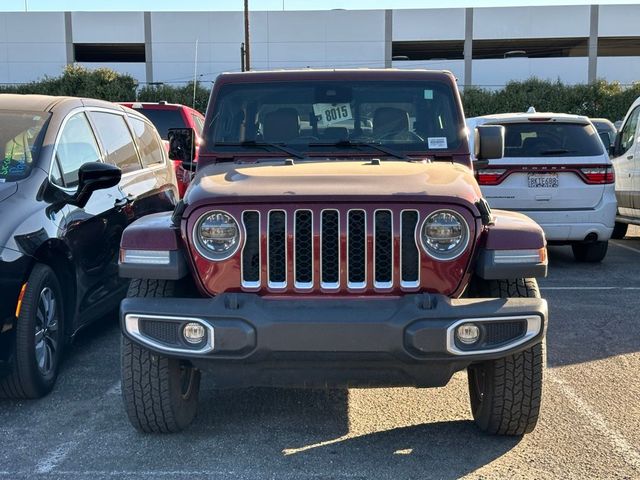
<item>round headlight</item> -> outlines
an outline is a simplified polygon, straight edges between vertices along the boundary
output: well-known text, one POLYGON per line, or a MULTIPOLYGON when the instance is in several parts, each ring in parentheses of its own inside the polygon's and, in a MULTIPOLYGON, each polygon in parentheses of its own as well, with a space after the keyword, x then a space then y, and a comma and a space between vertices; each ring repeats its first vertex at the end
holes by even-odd
POLYGON ((440 210, 429 215, 424 222, 421 231, 421 240, 424 250, 431 256, 440 260, 452 260, 461 254, 465 249, 468 243, 469 233, 468 227, 465 220, 456 212, 449 210, 440 210))
POLYGON ((197 249, 205 256, 213 260, 223 260, 234 254, 239 246, 240 240, 239 228, 235 219, 228 213, 221 211, 213 211, 202 216, 196 225, 195 234, 197 245, 201 248, 197 249))

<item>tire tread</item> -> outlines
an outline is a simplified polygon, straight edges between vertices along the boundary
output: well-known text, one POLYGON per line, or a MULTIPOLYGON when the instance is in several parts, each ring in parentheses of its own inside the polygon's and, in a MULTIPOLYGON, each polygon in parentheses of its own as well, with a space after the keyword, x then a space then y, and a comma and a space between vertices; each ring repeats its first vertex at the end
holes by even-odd
MULTIPOLYGON (((148 433, 170 433, 180 431, 186 426, 184 419, 179 418, 179 413, 176 409, 175 402, 172 398, 172 374, 170 362, 176 361, 154 353, 138 345, 123 335, 121 361, 123 386, 122 391, 125 409, 130 420, 134 427, 140 431, 148 433)), ((175 289, 175 283, 167 280, 136 279, 131 282, 128 293, 128 297, 170 297, 174 295, 175 289)), ((186 416, 189 423, 195 414, 195 408, 193 413, 186 416)))
MULTIPOLYGON (((522 435, 533 431, 538 420, 542 397, 542 386, 545 354, 544 343, 540 342, 521 352, 475 366, 474 375, 484 374, 490 385, 486 388, 485 397, 481 403, 489 402, 476 408, 472 403, 473 414, 477 424, 488 433, 502 435, 522 435)), ((484 281, 475 285, 474 292, 490 298, 530 297, 537 298, 541 296, 535 279, 509 279, 501 280, 484 281)))

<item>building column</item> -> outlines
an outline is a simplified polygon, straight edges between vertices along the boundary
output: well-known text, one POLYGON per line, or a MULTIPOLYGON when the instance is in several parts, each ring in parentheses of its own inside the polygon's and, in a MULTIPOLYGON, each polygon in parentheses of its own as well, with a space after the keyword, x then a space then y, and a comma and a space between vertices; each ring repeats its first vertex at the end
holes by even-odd
POLYGON ((597 79, 598 46, 599 5, 590 5, 590 34, 588 44, 588 54, 589 58, 588 62, 588 83, 595 83, 597 79))
POLYGON ((147 83, 152 83, 153 81, 152 44, 151 16, 151 12, 144 12, 144 28, 145 50, 145 75, 147 83))
POLYGON ((75 60, 73 41, 72 24, 72 12, 64 12, 65 39, 66 47, 66 64, 69 65, 73 64, 75 60))
POLYGON ((385 68, 392 68, 392 52, 393 30, 393 10, 385 10, 385 32, 384 36, 385 44, 385 55, 384 64, 385 68))
POLYGON ((464 79, 463 86, 472 86, 472 74, 473 28, 473 8, 465 8, 465 29, 464 52, 464 79))

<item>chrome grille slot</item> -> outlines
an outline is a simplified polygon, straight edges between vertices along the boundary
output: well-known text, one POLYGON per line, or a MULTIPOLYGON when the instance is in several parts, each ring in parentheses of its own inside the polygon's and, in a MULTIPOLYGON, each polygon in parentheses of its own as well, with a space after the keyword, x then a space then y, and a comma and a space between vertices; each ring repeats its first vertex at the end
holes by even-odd
POLYGON ((295 212, 294 235, 294 261, 295 283, 295 288, 307 289, 313 287, 313 264, 314 260, 313 253, 313 215, 311 210, 299 210, 295 212))
POLYGON ((321 214, 321 250, 320 254, 321 270, 321 286, 324 288, 334 289, 340 287, 340 237, 339 214, 338 210, 324 210, 321 214))
POLYGON ((287 259, 286 236, 286 212, 279 210, 269 211, 267 235, 267 241, 268 283, 270 288, 285 288, 287 285, 287 259))
POLYGON ((366 288, 366 274, 367 252, 366 247, 367 241, 366 234, 366 214, 364 210, 352 210, 348 211, 347 254, 348 288, 366 288))
POLYGON ((418 212, 414 210, 404 210, 401 214, 401 248, 400 252, 401 258, 401 287, 410 288, 414 288, 419 286, 420 278, 420 254, 416 244, 415 233, 418 220, 418 212))
POLYGON ((391 211, 387 210, 376 210, 374 214, 374 286, 378 288, 390 288, 393 284, 393 238, 392 215, 391 211))
POLYGON ((245 231, 245 243, 242 252, 242 286, 248 288, 258 288, 260 285, 260 273, 261 269, 260 260, 260 215, 258 211, 244 211, 242 218, 245 231))

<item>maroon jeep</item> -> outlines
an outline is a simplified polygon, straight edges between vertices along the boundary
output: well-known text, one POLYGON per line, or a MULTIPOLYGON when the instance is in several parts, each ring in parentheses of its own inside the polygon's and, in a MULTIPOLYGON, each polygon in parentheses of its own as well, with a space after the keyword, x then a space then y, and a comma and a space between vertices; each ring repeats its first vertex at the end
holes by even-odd
MULTIPOLYGON (((173 213, 149 215, 128 226, 121 242, 120 275, 132 279, 128 297, 121 303, 123 396, 129 420, 144 432, 175 432, 189 425, 196 413, 201 372, 206 372, 218 388, 252 386, 329 387, 444 386, 456 371, 467 369, 473 418, 484 432, 521 436, 535 428, 541 399, 547 305, 540 297, 535 278, 547 275, 546 241, 540 226, 521 214, 490 210, 474 178, 462 105, 453 75, 448 72, 379 70, 304 71, 221 74, 213 86, 194 183, 173 213)), ((505 135, 502 126, 482 126, 474 131, 477 163, 502 156, 505 135)), ((190 163, 193 155, 193 131, 180 129, 170 132, 171 157, 190 163)))

